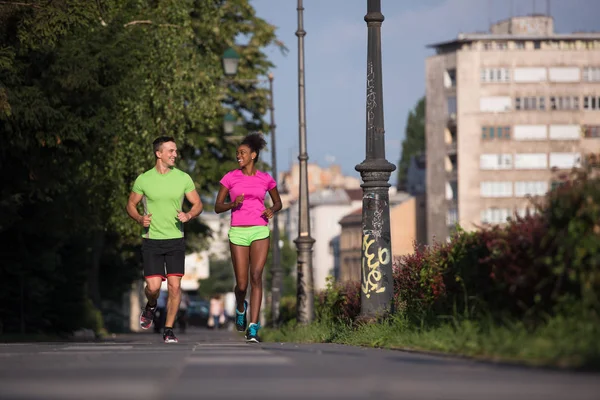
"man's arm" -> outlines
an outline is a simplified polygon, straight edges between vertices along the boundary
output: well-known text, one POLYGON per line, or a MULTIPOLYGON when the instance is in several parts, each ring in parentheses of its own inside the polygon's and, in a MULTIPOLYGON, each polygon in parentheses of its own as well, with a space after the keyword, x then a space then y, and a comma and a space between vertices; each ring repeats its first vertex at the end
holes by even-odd
POLYGON ((196 189, 195 189, 185 194, 186 198, 192 205, 191 210, 185 213, 178 209, 178 219, 182 222, 187 222, 196 217, 203 211, 203 205, 199 195, 196 189))
POLYGON ((143 195, 133 192, 131 192, 127 204, 126 209, 129 216, 137 222, 141 224, 143 217, 139 213, 137 209, 137 205, 143 197, 143 195))
POLYGON ((137 205, 144 196, 135 192, 131 192, 128 201, 126 208, 128 215, 138 223, 144 227, 148 227, 150 226, 152 214, 144 215, 145 216, 140 215, 137 209, 137 205))

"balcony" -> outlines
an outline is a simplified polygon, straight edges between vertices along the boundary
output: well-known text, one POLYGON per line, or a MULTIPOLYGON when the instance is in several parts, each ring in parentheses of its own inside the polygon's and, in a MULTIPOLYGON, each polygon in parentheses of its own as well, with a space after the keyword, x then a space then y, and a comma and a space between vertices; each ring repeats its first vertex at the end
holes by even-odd
POLYGON ((453 170, 446 171, 446 179, 449 181, 457 181, 457 170, 455 169, 451 169, 453 170))
POLYGON ((446 154, 449 155, 456 155, 457 149, 457 145, 456 141, 454 141, 450 143, 446 143, 446 154))
POLYGON ((446 124, 447 128, 451 130, 456 129, 457 125, 457 118, 456 113, 450 113, 447 118, 447 120, 446 124))

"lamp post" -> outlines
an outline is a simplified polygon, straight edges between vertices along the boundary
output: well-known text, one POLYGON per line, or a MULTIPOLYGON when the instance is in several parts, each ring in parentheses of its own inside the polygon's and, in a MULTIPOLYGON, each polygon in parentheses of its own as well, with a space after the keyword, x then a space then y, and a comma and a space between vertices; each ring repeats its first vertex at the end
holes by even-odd
MULTIPOLYGON (((272 310, 272 323, 276 328, 279 324, 280 316, 280 304, 282 285, 282 277, 281 258, 279 245, 280 237, 278 216, 276 212, 273 217, 272 244, 272 286, 271 284, 272 294, 271 302, 272 310)), ((277 183, 278 178, 277 171, 276 144, 276 126, 274 114, 274 100, 273 83, 274 77, 271 72, 268 76, 269 84, 269 100, 270 118, 272 170, 273 177, 277 183)))
POLYGON ((238 53, 230 46, 223 54, 222 59, 224 74, 229 77, 236 76, 239 63, 240 57, 238 53))
POLYGON ((361 316, 367 319, 385 315, 392 312, 393 287, 392 272, 392 256, 390 238, 389 194, 389 177, 396 167, 385 159, 385 149, 381 53, 381 27, 384 17, 381 12, 381 0, 367 0, 367 13, 364 18, 367 24, 368 33, 366 107, 366 159, 355 167, 362 177, 363 199, 362 215, 363 235, 361 257, 361 316))
POLYGON ((229 113, 228 113, 224 116, 223 123, 223 130, 226 135, 229 135, 233 134, 235 127, 236 122, 237 122, 236 118, 233 114, 229 113))
POLYGON ((306 140, 305 90, 304 59, 304 37, 306 33, 303 27, 303 0, 297 0, 298 26, 296 33, 298 40, 298 61, 299 111, 299 157, 300 176, 299 189, 300 193, 299 200, 299 213, 298 236, 294 241, 297 247, 297 321, 301 324, 307 324, 313 320, 314 314, 313 274, 312 265, 312 248, 315 241, 311 236, 310 229, 307 164, 308 158, 306 140))
MULTIPOLYGON (((272 246, 272 279, 271 283, 272 291, 272 297, 271 301, 272 311, 272 322, 274 326, 278 325, 280 317, 280 304, 282 285, 282 275, 281 260, 279 244, 280 238, 278 216, 276 212, 273 217, 272 246)), ((276 135, 276 126, 274 114, 274 96, 273 85, 274 77, 271 72, 268 76, 269 88, 270 131, 271 133, 271 160, 273 177, 277 182, 276 135)), ((223 55, 223 67, 225 75, 230 77, 236 75, 239 62, 239 56, 233 48, 228 48, 223 55)), ((234 131, 236 120, 233 114, 227 113, 224 118, 223 126, 226 135, 231 135, 234 131)), ((263 82, 263 80, 257 79, 245 79, 241 82, 263 82)))

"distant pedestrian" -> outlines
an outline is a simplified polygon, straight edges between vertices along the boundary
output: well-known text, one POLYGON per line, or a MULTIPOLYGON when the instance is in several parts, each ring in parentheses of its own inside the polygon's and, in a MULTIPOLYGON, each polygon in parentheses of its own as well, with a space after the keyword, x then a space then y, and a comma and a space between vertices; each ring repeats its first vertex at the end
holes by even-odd
POLYGON ((257 332, 260 328, 259 317, 262 299, 262 274, 269 250, 270 234, 267 221, 283 207, 276 185, 276 181, 267 173, 257 170, 256 165, 260 151, 267 145, 261 134, 250 134, 244 138, 236 153, 239 168, 229 172, 220 180, 221 185, 215 204, 216 214, 231 210, 231 226, 228 234, 230 243, 230 248, 236 281, 235 292, 237 306, 236 311, 235 324, 238 331, 246 330, 245 337, 248 342, 261 342, 257 332), (245 300, 249 278, 251 285, 250 306, 251 312, 249 325, 246 316, 248 304, 245 300), (268 191, 273 203, 272 207, 266 208, 263 200, 268 191), (230 202, 225 202, 229 194, 230 202))
POLYGON ((164 343, 178 343, 173 331, 173 327, 181 301, 181 279, 184 274, 185 258, 185 245, 183 224, 198 216, 204 207, 190 175, 174 167, 178 154, 174 137, 161 136, 153 142, 153 149, 156 160, 155 167, 137 177, 127 204, 127 211, 130 217, 143 226, 142 247, 144 274, 146 283, 145 292, 147 303, 140 316, 140 325, 143 330, 151 327, 154 319, 162 281, 167 280, 168 294, 167 313, 163 335, 164 343), (185 197, 193 205, 188 212, 183 212, 182 205, 185 197), (144 215, 140 215, 136 206, 143 200, 144 215))
POLYGON ((216 294, 211 298, 210 303, 210 315, 209 326, 215 329, 219 329, 225 322, 224 306, 223 301, 220 295, 216 294))

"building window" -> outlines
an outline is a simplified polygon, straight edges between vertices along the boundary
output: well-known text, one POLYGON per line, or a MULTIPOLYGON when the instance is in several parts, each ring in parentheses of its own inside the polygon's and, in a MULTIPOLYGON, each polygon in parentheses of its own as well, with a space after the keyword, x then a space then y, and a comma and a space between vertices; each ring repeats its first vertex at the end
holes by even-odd
POLYGON ((458 221, 458 210, 455 208, 453 208, 448 210, 446 217, 447 226, 455 226, 458 221))
POLYGON ((584 96, 584 104, 583 106, 584 110, 599 110, 600 108, 600 96, 584 96))
POLYGON ((515 155, 515 169, 548 169, 547 160, 547 153, 523 153, 515 155))
POLYGON ((546 125, 517 125, 512 129, 514 129, 513 136, 514 140, 543 140, 547 139, 547 129, 546 125))
POLYGON ((485 42, 483 45, 484 50, 488 51, 493 49, 493 46, 491 42, 485 42))
POLYGON ((510 132, 511 128, 508 126, 501 127, 489 126, 482 126, 482 139, 485 140, 500 139, 505 140, 509 140, 511 136, 510 132))
POLYGON ((585 125, 583 129, 583 136, 586 138, 600 138, 600 125, 585 125))
POLYGON ((600 82, 600 67, 587 67, 583 69, 583 80, 587 82, 600 82))
POLYGON ((549 69, 549 80, 553 82, 564 82, 562 83, 571 82, 579 82, 581 79, 581 71, 579 67, 553 67, 549 69))
POLYGON ((447 103, 448 115, 453 116, 451 115, 456 115, 457 111, 457 101, 456 96, 451 96, 447 98, 447 103))
POLYGON ((490 83, 509 82, 510 80, 510 70, 507 68, 485 68, 481 70, 481 81, 486 83, 490 83))
POLYGON ((525 42, 521 41, 517 41, 516 43, 515 41, 515 48, 520 50, 525 49, 525 42))
POLYGON ((579 110, 579 96, 550 96, 550 110, 579 110))
POLYGON ((501 198, 512 197, 513 193, 512 188, 512 182, 509 181, 505 182, 480 182, 480 196, 486 198, 501 198))
POLYGON ((512 169, 513 163, 513 158, 512 154, 481 154, 480 157, 480 170, 503 170, 512 169))
POLYGON ((515 110, 545 110, 545 97, 526 96, 528 97, 515 97, 515 110))
POLYGON ((511 97, 505 96, 492 96, 488 97, 480 97, 480 112, 503 112, 510 111, 512 107, 511 105, 512 101, 511 97))
POLYGON ((537 196, 541 196, 545 195, 548 190, 548 183, 545 181, 516 181, 515 184, 515 197, 537 196))
POLYGON ((552 140, 579 140, 581 136, 581 129, 579 125, 568 125, 550 125, 549 130, 549 138, 552 140))
POLYGON ((566 169, 570 169, 575 167, 579 167, 581 164, 581 154, 577 153, 550 153, 550 168, 566 169))
POLYGON ((536 215, 538 213, 536 209, 532 207, 528 207, 530 208, 520 208, 515 210, 515 212, 519 217, 523 218, 529 215, 530 216, 536 215))
POLYGON ((446 88, 452 88, 456 87, 456 70, 454 69, 449 69, 445 71, 444 78, 444 83, 446 88))
POLYGON ((498 224, 505 223, 511 214, 511 210, 507 208, 489 208, 481 211, 481 222, 485 224, 498 224))
POLYGON ((534 49, 541 49, 541 42, 539 41, 534 41, 534 49))

